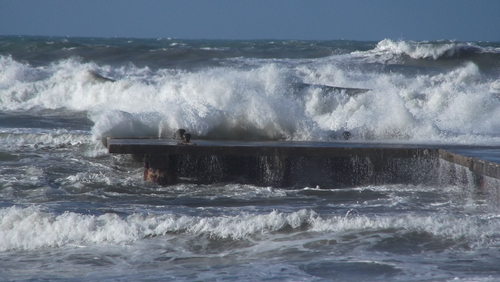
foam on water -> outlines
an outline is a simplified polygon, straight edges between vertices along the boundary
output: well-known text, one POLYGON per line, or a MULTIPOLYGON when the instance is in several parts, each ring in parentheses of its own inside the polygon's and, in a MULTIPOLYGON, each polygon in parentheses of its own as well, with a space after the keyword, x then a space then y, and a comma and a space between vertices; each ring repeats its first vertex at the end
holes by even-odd
POLYGON ((268 214, 241 214, 234 216, 219 216, 209 217, 180 215, 171 213, 161 214, 132 214, 124 218, 112 213, 107 213, 100 216, 87 215, 69 212, 59 215, 44 211, 34 206, 24 208, 14 207, 0 209, 0 251, 18 249, 29 250, 47 247, 59 247, 69 244, 129 244, 146 237, 183 233, 194 235, 205 235, 212 238, 239 240, 244 238, 291 229, 296 230, 306 227, 308 232, 319 233, 326 232, 334 237, 351 232, 383 232, 383 230, 399 230, 404 233, 426 233, 456 241, 465 240, 473 244, 498 244, 498 235, 500 224, 498 217, 484 217, 480 215, 464 217, 443 214, 438 216, 413 215, 399 216, 391 216, 343 215, 323 217, 311 210, 301 210, 289 213, 274 211, 268 214))
POLYGON ((369 51, 356 51, 352 53, 355 55, 359 55, 368 58, 379 59, 384 62, 398 62, 401 55, 405 55, 415 59, 431 59, 435 60, 443 58, 458 57, 461 55, 473 53, 485 53, 489 52, 494 53, 500 53, 500 48, 484 48, 472 43, 456 42, 452 41, 430 42, 397 41, 389 39, 384 39, 378 43, 374 49, 369 51))
POLYGON ((353 138, 361 140, 405 140, 418 142, 489 143, 499 142, 500 117, 499 81, 483 80, 481 73, 473 63, 440 74, 422 74, 415 77, 406 77, 400 74, 366 72, 346 70, 339 65, 318 61, 305 65, 289 66, 273 63, 250 69, 226 68, 210 68, 193 72, 166 70, 151 71, 130 66, 113 70, 90 63, 83 63, 72 59, 58 62, 46 67, 35 68, 2 56, 1 106, 4 111, 35 108, 52 109, 64 108, 77 111, 87 111, 95 124, 92 131, 96 140, 108 136, 168 136, 177 128, 184 127, 196 136, 237 139, 242 138, 258 139, 325 140, 339 137, 337 133, 343 130, 354 131, 353 138), (293 89, 291 82, 298 79, 311 83, 362 87, 374 89, 368 93, 351 96, 341 93, 325 93, 320 88, 293 89), (105 74, 118 81, 113 83, 96 79, 94 72, 105 74))
POLYGON ((0 148, 17 149, 23 147, 30 147, 38 149, 51 149, 64 148, 86 144, 93 144, 94 142, 92 138, 88 133, 79 131, 55 130, 37 130, 34 133, 32 129, 14 129, 2 130, 0 127, 0 148))

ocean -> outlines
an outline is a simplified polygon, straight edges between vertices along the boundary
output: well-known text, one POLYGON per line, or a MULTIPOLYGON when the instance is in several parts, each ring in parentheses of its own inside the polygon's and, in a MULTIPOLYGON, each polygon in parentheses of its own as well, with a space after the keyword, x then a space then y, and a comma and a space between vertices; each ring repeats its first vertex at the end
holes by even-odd
POLYGON ((164 186, 142 180, 143 166, 130 155, 109 155, 104 144, 106 137, 139 137, 170 138, 177 129, 184 128, 196 139, 221 140, 265 140, 442 146, 466 146, 496 149, 500 143, 500 42, 410 41, 384 39, 377 42, 338 40, 325 41, 259 40, 250 41, 111 38, 0 36, 0 281, 368 281, 498 281, 500 277, 500 199, 495 191, 485 191, 466 183, 433 185, 401 183, 342 188, 335 185, 318 187, 294 186, 289 188, 261 187, 245 183, 180 184, 164 186), (341 136, 344 131, 352 133, 348 141, 341 136))

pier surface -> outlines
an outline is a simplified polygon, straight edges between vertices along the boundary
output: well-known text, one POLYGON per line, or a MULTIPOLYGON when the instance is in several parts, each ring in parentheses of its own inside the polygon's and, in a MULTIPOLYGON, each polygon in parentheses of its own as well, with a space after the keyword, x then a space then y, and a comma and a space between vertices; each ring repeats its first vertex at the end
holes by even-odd
POLYGON ((392 157, 412 157, 432 153, 437 154, 436 147, 425 147, 414 145, 379 144, 373 143, 323 142, 264 141, 225 141, 197 140, 195 145, 185 145, 179 144, 179 140, 131 138, 133 139, 108 138, 108 152, 116 154, 163 154, 186 155, 229 155, 252 156, 272 156, 278 154, 285 156, 296 157, 331 157, 378 156, 380 155, 392 157))
MULTIPOLYGON (((160 178, 167 184, 174 181, 184 172, 189 175, 193 175, 195 170, 207 170, 208 174, 229 174, 237 174, 244 170, 265 169, 259 174, 261 184, 271 184, 278 183, 277 186, 289 185, 298 179, 296 174, 304 174, 322 171, 330 176, 325 181, 341 181, 345 187, 345 177, 352 178, 350 183, 354 185, 379 181, 383 178, 395 181, 409 176, 401 176, 402 166, 406 167, 405 173, 414 170, 427 171, 427 175, 437 169, 441 160, 462 166, 478 177, 486 176, 500 180, 500 147, 447 146, 386 143, 359 143, 347 141, 331 142, 256 141, 231 141, 195 140, 196 145, 183 145, 177 140, 146 138, 107 138, 108 152, 112 154, 130 154, 144 157, 145 169, 145 179, 153 180, 160 178), (219 165, 219 172, 213 170, 214 163, 208 164, 207 157, 219 165), (410 163, 420 163, 414 168, 409 168, 410 163), (233 166, 239 166, 238 171, 233 166)), ((315 175, 315 179, 323 178, 315 175)))

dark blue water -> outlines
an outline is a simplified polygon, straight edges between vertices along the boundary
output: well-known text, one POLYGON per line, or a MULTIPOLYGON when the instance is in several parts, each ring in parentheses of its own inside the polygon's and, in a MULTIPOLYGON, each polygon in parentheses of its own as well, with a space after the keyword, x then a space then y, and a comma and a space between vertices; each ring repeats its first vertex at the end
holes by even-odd
POLYGON ((143 164, 126 155, 109 155, 100 141, 107 136, 170 137, 180 126, 189 130, 194 138, 280 141, 341 142, 390 146, 436 146, 466 148, 469 154, 495 161, 500 130, 500 43, 471 42, 409 42, 386 40, 379 42, 334 41, 216 41, 161 39, 0 37, 0 266, 3 280, 75 280, 79 281, 134 280, 218 281, 223 280, 258 281, 392 281, 494 281, 500 278, 500 215, 496 187, 484 191, 474 186, 471 174, 456 182, 443 168, 441 185, 392 184, 341 189, 306 187, 287 189, 230 183, 203 185, 184 183, 163 187, 142 180, 143 164), (370 89, 366 92, 332 91, 318 85, 370 89), (343 141, 342 131, 351 131, 351 140, 343 141), (303 82, 312 86, 298 88, 303 82))

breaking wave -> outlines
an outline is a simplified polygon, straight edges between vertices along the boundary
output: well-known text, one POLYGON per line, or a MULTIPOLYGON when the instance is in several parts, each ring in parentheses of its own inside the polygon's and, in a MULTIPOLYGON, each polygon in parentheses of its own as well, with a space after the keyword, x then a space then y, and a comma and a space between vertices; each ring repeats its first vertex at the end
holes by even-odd
POLYGON ((95 216, 68 212, 58 215, 40 210, 34 206, 25 208, 15 207, 0 209, 0 251, 16 249, 30 250, 47 247, 59 247, 69 244, 95 244, 99 243, 116 244, 129 244, 144 238, 181 233, 206 236, 215 239, 225 239, 240 240, 262 234, 284 231, 298 231, 306 228, 307 232, 329 232, 333 238, 353 231, 358 232, 362 231, 377 232, 390 229, 397 229, 404 233, 421 232, 458 241, 467 240, 482 244, 491 244, 496 242, 500 223, 496 218, 485 219, 477 217, 456 218, 448 215, 435 216, 411 215, 402 217, 382 216, 372 217, 361 215, 356 216, 342 215, 323 218, 313 211, 305 210, 289 213, 274 211, 268 214, 246 214, 230 216, 203 217, 171 214, 155 215, 132 214, 124 218, 112 213, 95 216), (480 224, 485 221, 489 224, 480 224))
POLYGON ((386 60, 391 59, 395 60, 401 56, 405 55, 413 59, 430 59, 435 60, 456 57, 458 58, 463 57, 467 58, 475 54, 491 53, 500 55, 500 48, 487 48, 481 47, 473 43, 457 42, 452 41, 430 42, 395 41, 389 39, 385 39, 377 43, 374 49, 367 51, 356 51, 351 54, 374 57, 384 57, 386 60))
MULTIPOLYGON (((0 110, 5 111, 19 111, 29 109, 62 109, 79 112, 86 112, 93 125, 91 133, 98 140, 109 136, 122 137, 146 136, 153 137, 170 137, 177 128, 184 128, 191 132, 194 138, 263 140, 270 139, 320 141, 342 139, 342 131, 350 131, 353 140, 366 141, 397 141, 472 144, 491 144, 500 142, 500 82, 485 75, 475 62, 465 62, 451 69, 437 72, 421 72, 414 76, 406 76, 399 73, 386 72, 365 68, 345 55, 305 60, 290 59, 262 60, 250 66, 248 62, 256 62, 251 58, 244 58, 230 66, 201 68, 190 71, 179 69, 153 69, 126 64, 117 68, 72 58, 37 67, 17 61, 8 56, 0 56, 0 110), (369 89, 369 92, 353 94, 346 91, 329 91, 317 85, 349 87, 369 89), (310 87, 296 87, 296 82, 307 83, 310 87)), ((405 54, 413 58, 440 58, 466 52, 498 52, 466 43, 444 42, 440 44, 401 42, 382 40, 374 49, 357 53, 376 58, 372 53, 405 54)))

